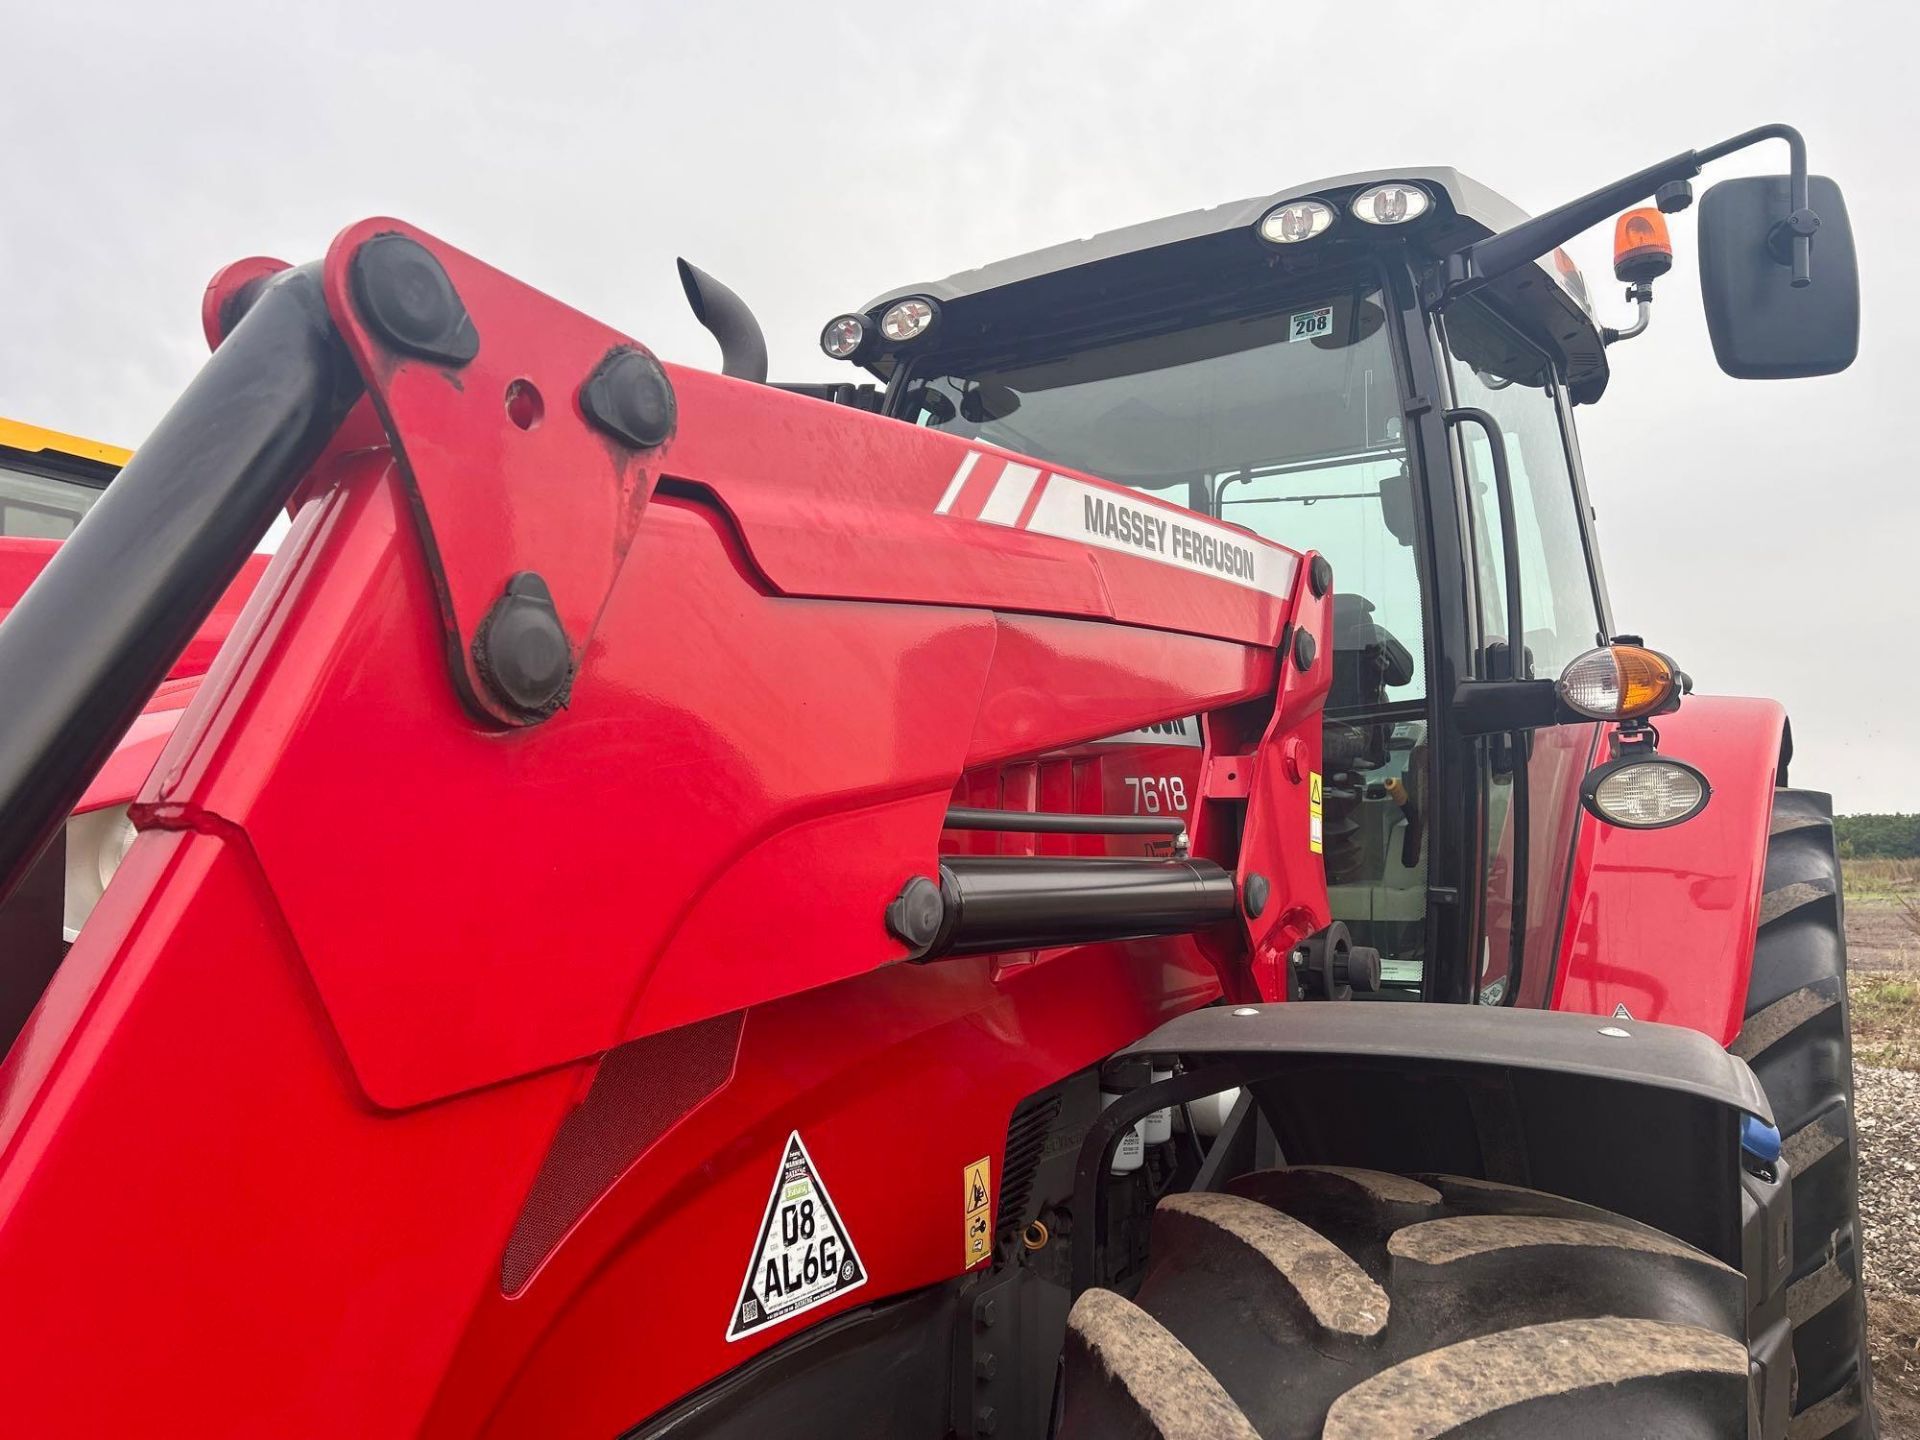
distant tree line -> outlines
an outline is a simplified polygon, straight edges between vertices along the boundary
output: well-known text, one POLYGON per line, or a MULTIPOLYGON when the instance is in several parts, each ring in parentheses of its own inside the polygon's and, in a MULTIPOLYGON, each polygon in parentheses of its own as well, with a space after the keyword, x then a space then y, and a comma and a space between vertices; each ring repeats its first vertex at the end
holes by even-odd
POLYGON ((1920 814, 1861 814, 1835 817, 1836 837, 1839 853, 1844 858, 1902 858, 1920 856, 1920 814))

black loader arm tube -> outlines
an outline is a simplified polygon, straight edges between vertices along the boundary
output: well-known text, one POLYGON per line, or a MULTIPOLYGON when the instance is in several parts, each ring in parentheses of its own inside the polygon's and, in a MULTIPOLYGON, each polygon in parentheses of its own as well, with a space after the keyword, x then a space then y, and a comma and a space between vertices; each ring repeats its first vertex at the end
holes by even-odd
POLYGON ((0 903, 6 898, 65 820, 85 788, 225 590, 361 393, 362 382, 328 315, 317 263, 275 276, 0 626, 0 903))
POLYGON ((1191 932, 1234 917, 1237 906, 1234 877, 1212 861, 984 856, 947 856, 940 863, 941 922, 937 937, 922 958, 986 953, 1191 932))

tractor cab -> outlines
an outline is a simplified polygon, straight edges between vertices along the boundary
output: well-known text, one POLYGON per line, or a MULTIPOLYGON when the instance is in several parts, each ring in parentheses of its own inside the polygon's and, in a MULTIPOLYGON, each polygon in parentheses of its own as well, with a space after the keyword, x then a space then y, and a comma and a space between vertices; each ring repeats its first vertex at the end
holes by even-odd
POLYGON ((120 448, 0 417, 0 539, 64 539, 79 524, 132 453, 120 448))
MULTIPOLYGON (((1352 174, 1110 232, 885 294, 825 327, 822 348, 883 381, 885 414, 1109 480, 1329 559, 1334 571, 1333 676, 1324 725, 1324 853, 1332 914, 1382 955, 1383 995, 1540 1006, 1548 997, 1583 782, 1605 757, 1602 723, 1564 710, 1548 725, 1468 714, 1462 697, 1525 681, 1542 688, 1615 634, 1575 437, 1573 407, 1599 399, 1609 379, 1608 345, 1644 330, 1651 280, 1671 257, 1660 212, 1639 210, 1616 269, 1640 307, 1640 325, 1612 331, 1597 320, 1585 282, 1559 244, 1600 217, 1604 191, 1537 220, 1455 169, 1431 168, 1352 174)), ((1823 239, 1829 330, 1847 328, 1852 259, 1836 190, 1822 207, 1837 222, 1823 239)), ((1691 201, 1685 183, 1660 191, 1667 210, 1691 201)), ((1153 545, 1151 530, 1104 540, 1153 545)), ((1728 248, 1702 228, 1710 259, 1728 248)))

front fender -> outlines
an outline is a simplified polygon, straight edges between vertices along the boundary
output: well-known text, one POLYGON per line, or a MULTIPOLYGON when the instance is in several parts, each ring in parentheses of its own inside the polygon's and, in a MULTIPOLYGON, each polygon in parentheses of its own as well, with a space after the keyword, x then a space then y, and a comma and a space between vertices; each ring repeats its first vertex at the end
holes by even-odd
POLYGON ((1660 752, 1698 767, 1708 777, 1713 796, 1704 811, 1685 823, 1663 830, 1625 830, 1582 815, 1550 1008, 1630 1018, 1687 1026, 1728 1045, 1737 1034, 1744 1011, 1772 811, 1786 731, 1786 712, 1777 702, 1763 699, 1694 696, 1660 722, 1660 752))

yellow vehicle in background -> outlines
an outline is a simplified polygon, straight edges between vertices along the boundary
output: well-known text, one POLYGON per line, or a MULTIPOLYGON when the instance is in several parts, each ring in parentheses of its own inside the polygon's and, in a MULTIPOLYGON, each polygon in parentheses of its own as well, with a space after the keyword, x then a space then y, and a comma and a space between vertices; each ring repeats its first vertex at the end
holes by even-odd
POLYGON ((133 454, 129 450, 0 417, 0 536, 60 540, 68 536, 133 454))

